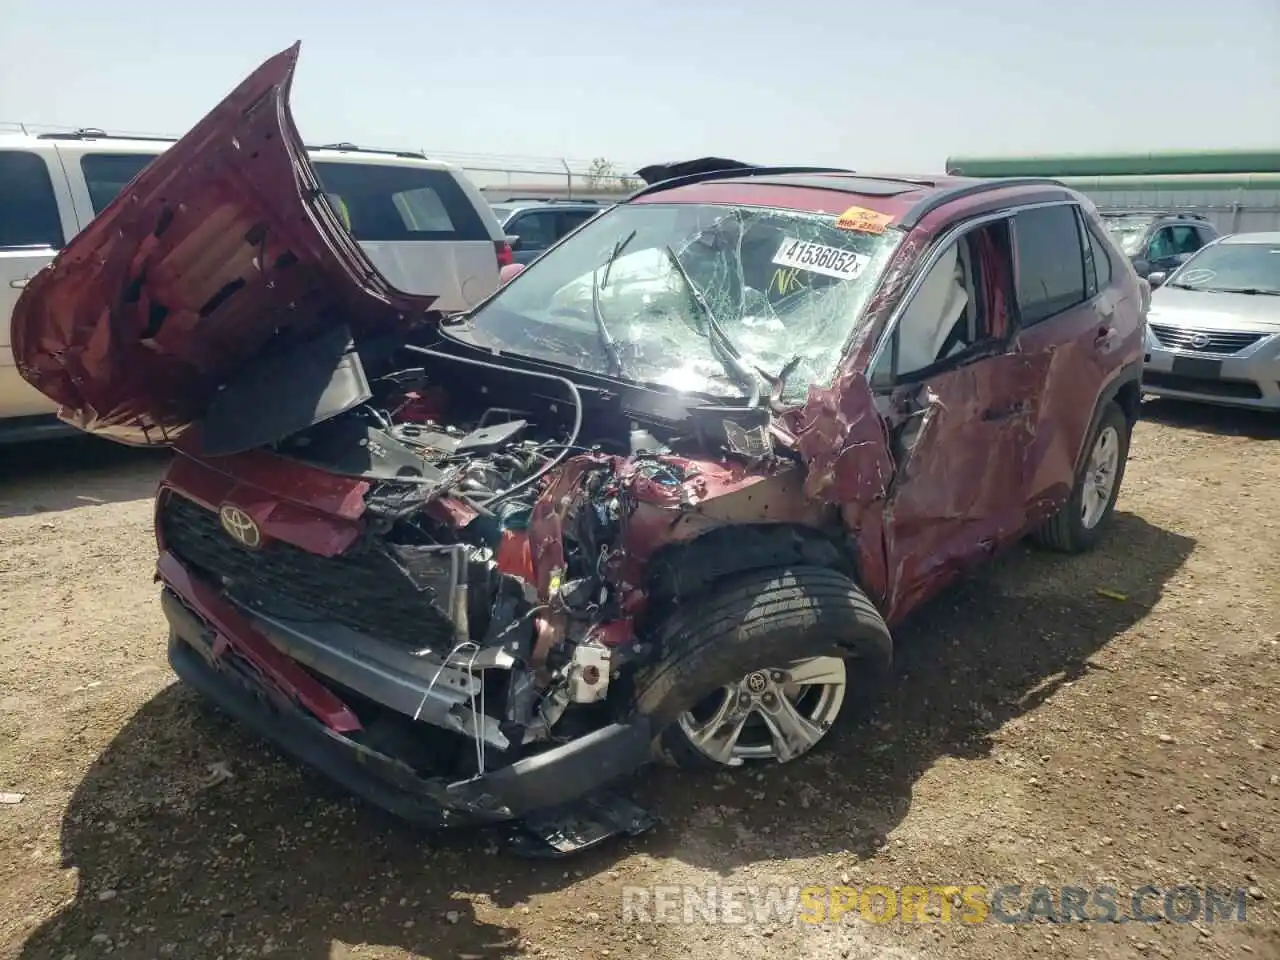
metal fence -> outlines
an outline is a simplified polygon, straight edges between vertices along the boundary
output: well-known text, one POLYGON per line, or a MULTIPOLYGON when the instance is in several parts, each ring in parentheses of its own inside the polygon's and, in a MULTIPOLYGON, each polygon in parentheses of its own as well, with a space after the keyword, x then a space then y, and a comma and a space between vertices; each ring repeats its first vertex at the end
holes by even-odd
MULTIPOLYGON (((420 151, 429 158, 446 162, 461 168, 488 198, 496 202, 503 199, 548 197, 555 198, 603 199, 620 197, 643 185, 640 180, 628 175, 642 164, 629 165, 597 159, 591 160, 514 155, 470 153, 425 148, 420 151)), ((74 133, 83 128, 0 120, 0 132, 36 135, 43 133, 74 133)), ((134 131, 111 130, 110 137, 173 138, 169 135, 134 131)), ((361 144, 367 149, 418 150, 416 147, 376 147, 361 144)), ((95 132, 106 135, 107 131, 90 128, 95 132)))

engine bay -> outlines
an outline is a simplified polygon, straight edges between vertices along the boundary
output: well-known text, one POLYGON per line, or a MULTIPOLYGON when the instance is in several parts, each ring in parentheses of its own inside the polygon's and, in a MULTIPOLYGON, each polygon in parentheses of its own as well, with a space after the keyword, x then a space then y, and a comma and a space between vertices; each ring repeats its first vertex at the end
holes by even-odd
MULTIPOLYGON (((656 417, 642 423, 612 395, 555 374, 417 348, 422 364, 370 378, 370 399, 271 445, 274 453, 332 473, 366 479, 364 538, 348 551, 351 563, 381 565, 366 602, 330 607, 313 595, 311 615, 329 613, 349 635, 338 635, 335 628, 305 628, 311 647, 301 648, 301 612, 283 596, 253 595, 251 606, 277 630, 278 644, 365 704, 382 749, 405 758, 421 753, 422 721, 476 742, 475 759, 463 758, 468 769, 493 767, 493 751, 512 759, 530 744, 564 742, 609 721, 609 685, 645 656, 644 645, 633 642, 638 586, 627 573, 625 529, 638 504, 633 488, 645 484, 678 504, 699 471, 680 452, 707 452, 707 416, 673 424, 656 417), (362 646, 361 657, 412 675, 420 703, 327 653, 343 643, 362 646), (560 559, 548 576, 537 576, 530 528, 536 510, 553 511, 560 559), (406 629, 403 612, 422 600, 422 614, 406 629)), ((735 422, 727 408, 712 408, 722 447, 731 448, 753 425, 735 422)), ((353 576, 343 590, 349 594, 365 582, 353 576)))

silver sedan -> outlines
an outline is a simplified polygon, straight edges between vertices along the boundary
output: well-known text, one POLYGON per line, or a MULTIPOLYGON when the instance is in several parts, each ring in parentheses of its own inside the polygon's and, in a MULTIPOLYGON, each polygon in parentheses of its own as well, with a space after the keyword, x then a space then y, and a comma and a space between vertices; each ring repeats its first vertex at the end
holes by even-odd
POLYGON ((1153 273, 1149 279, 1154 288, 1147 320, 1147 353, 1142 384, 1145 393, 1225 405, 1280 410, 1280 232, 1235 234, 1206 245, 1167 277, 1153 273))

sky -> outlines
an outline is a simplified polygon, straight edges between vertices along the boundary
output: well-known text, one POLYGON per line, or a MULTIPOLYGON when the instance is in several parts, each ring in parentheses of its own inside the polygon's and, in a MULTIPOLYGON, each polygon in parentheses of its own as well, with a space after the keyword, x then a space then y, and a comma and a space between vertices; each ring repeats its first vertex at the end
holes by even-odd
POLYGON ((339 141, 460 154, 609 159, 628 172, 648 162, 716 155, 759 163, 830 164, 872 171, 939 172, 948 155, 1280 147, 1280 0, 1138 3, 1121 0, 828 3, 807 7, 762 0, 526 3, 492 0, 339 3, 334 0, 221 0, 217 3, 5 0, 0 17, 0 121, 172 134, 184 132, 264 59, 300 39, 302 50, 291 101, 296 121, 307 143, 339 141))

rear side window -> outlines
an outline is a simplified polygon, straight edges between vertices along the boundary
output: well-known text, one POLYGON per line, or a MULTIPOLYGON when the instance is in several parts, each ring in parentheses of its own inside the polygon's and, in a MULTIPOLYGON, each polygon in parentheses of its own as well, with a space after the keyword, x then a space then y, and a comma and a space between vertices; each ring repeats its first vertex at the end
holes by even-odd
POLYGON ((506 228, 510 234, 519 236, 521 250, 539 250, 548 248, 558 239, 556 229, 556 214, 552 212, 534 212, 521 215, 512 221, 506 228))
POLYGON ((105 154, 87 154, 81 158, 80 164, 87 186, 93 213, 97 215, 114 200, 128 183, 155 159, 151 154, 105 154))
POLYGON ((1023 326, 1037 323, 1086 300, 1084 261, 1075 208, 1069 204, 1020 212, 1014 218, 1017 270, 1017 296, 1023 326))
POLYGON ((0 151, 0 248, 62 248, 64 238, 57 202, 47 164, 41 156, 27 151, 0 151))
POLYGON ((369 242, 420 241, 486 241, 490 238, 483 222, 466 193, 450 173, 426 168, 326 162, 315 162, 314 166, 329 201, 357 240, 369 242))
POLYGON ((596 211, 574 211, 563 213, 560 234, 562 236, 566 235, 574 230, 583 223, 596 215, 596 211))
POLYGON ((1091 298, 1097 295, 1099 291, 1110 284, 1112 277, 1112 266, 1106 244, 1098 237, 1098 228, 1092 225, 1089 218, 1081 212, 1078 215, 1085 261, 1085 271, 1086 297, 1091 298))

